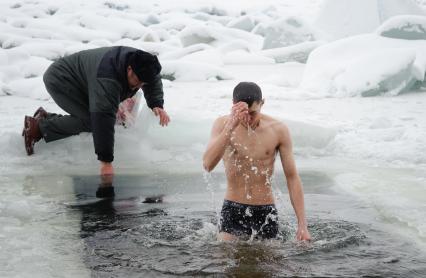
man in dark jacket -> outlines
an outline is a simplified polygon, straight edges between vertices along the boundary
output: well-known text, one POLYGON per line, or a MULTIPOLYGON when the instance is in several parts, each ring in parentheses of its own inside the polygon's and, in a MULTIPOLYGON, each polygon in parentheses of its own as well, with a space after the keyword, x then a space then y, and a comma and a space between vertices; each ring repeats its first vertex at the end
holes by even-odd
POLYGON ((43 79, 47 90, 53 99, 68 115, 60 115, 46 112, 43 108, 38 108, 33 117, 25 116, 23 135, 25 139, 25 145, 28 156, 34 153, 34 144, 43 138, 47 142, 61 139, 84 132, 93 132, 95 152, 101 164, 101 175, 113 174, 112 162, 114 158, 114 125, 116 121, 116 115, 120 102, 135 95, 138 90, 142 88, 148 107, 152 109, 156 116, 160 116, 160 125, 165 126, 171 120, 163 108, 163 88, 160 76, 161 66, 156 56, 138 49, 122 46, 115 46, 82 51, 60 59, 52 64, 44 74, 43 79))

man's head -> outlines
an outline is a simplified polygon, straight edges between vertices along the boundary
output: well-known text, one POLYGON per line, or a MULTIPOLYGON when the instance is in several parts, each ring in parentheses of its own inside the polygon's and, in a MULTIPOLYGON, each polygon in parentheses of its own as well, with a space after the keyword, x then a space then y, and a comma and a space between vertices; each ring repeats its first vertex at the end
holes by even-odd
POLYGON ((247 103, 249 110, 248 118, 249 124, 252 124, 257 121, 260 117, 260 111, 264 101, 262 98, 262 92, 260 88, 256 83, 252 82, 241 82, 233 89, 233 103, 243 102, 247 103))
POLYGON ((233 93, 233 102, 236 103, 241 101, 247 103, 249 108, 251 107, 254 102, 258 102, 258 103, 262 102, 262 93, 260 88, 256 83, 252 82, 241 82, 234 88, 233 93))
POLYGON ((127 74, 129 86, 133 89, 137 87, 141 87, 144 83, 151 83, 158 79, 162 68, 156 56, 146 52, 138 50, 131 54, 128 60, 127 74))

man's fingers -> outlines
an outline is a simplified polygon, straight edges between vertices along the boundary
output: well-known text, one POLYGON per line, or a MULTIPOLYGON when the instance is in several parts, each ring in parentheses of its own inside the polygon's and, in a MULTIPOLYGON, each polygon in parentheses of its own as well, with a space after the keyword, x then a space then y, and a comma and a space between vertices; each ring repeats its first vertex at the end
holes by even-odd
POLYGON ((248 109, 248 107, 247 103, 243 102, 239 102, 235 104, 234 103, 233 108, 238 109, 248 109))
POLYGON ((235 106, 240 108, 243 109, 248 109, 248 104, 244 102, 237 102, 239 103, 235 104, 235 106))
POLYGON ((165 113, 161 113, 161 114, 160 118, 161 116, 162 125, 163 127, 166 123, 166 120, 165 113))
POLYGON ((234 115, 243 114, 248 114, 248 108, 246 107, 233 107, 232 112, 234 115))
POLYGON ((164 126, 167 126, 169 122, 169 118, 167 114, 164 114, 164 118, 163 122, 164 126))
POLYGON ((165 122, 165 118, 163 113, 161 113, 160 116, 160 122, 161 126, 163 126, 164 128, 165 122))
POLYGON ((160 125, 164 127, 165 125, 166 127, 169 121, 169 118, 167 114, 167 112, 166 114, 163 110, 160 114, 160 125))
POLYGON ((161 113, 159 113, 159 123, 162 127, 163 125, 163 118, 161 113))

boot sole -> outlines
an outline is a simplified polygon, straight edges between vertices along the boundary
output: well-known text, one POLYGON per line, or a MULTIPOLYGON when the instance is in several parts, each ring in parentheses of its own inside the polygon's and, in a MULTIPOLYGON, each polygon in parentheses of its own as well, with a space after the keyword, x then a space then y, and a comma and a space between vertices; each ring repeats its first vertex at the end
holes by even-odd
POLYGON ((24 122, 24 128, 22 134, 23 137, 24 135, 24 143, 27 154, 29 156, 33 154, 34 154, 34 147, 35 141, 29 138, 28 133, 28 132, 30 128, 29 123, 29 119, 32 117, 26 116, 25 115, 24 122))

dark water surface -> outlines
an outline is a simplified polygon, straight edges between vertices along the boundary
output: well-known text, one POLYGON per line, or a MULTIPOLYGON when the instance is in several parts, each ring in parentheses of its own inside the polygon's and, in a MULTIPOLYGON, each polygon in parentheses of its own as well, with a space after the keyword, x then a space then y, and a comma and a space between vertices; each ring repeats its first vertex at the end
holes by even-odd
POLYGON ((296 224, 293 210, 286 194, 278 194, 278 202, 280 231, 277 239, 266 241, 242 241, 235 243, 218 242, 216 238, 217 224, 225 183, 222 175, 215 175, 207 179, 201 175, 116 176, 114 180, 115 198, 96 198, 100 177, 86 176, 72 176, 75 201, 62 204, 70 214, 81 214, 80 236, 84 242, 83 260, 94 277, 301 277, 426 277, 426 253, 409 240, 393 232, 392 225, 382 223, 375 210, 351 196, 346 196, 333 191, 333 180, 320 173, 308 172, 301 174, 304 185, 309 228, 313 239, 311 243, 299 243, 294 240, 296 224))

